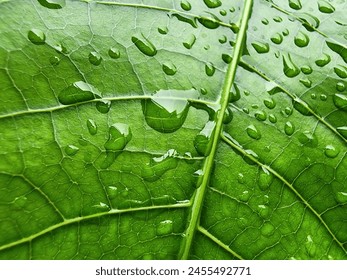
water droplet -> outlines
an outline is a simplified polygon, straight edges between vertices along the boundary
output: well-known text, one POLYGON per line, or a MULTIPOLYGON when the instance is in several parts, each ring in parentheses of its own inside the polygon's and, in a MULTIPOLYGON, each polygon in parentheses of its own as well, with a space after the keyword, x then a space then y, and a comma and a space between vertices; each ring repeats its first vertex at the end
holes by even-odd
POLYGON ((272 123, 276 123, 277 121, 277 119, 275 115, 271 114, 269 116, 269 121, 272 123))
POLYGON ((312 94, 310 95, 311 99, 315 100, 317 97, 318 96, 314 93, 310 93, 312 94))
POLYGON ((89 62, 94 65, 97 66, 101 64, 102 60, 102 58, 100 54, 94 51, 92 51, 91 53, 90 51, 88 58, 89 58, 89 62))
POLYGON ((257 51, 256 52, 261 54, 264 53, 268 53, 269 51, 269 45, 268 43, 254 42, 252 44, 253 48, 257 51))
POLYGON ((82 81, 79 81, 74 83, 66 88, 62 90, 58 96, 59 101, 61 104, 68 105, 91 100, 95 99, 100 97, 98 90, 96 89, 91 85, 82 81))
POLYGON ((289 0, 289 5, 291 8, 296 10, 300 10, 302 7, 300 0, 289 0))
POLYGON ((335 199, 338 203, 342 204, 346 204, 347 202, 347 193, 345 192, 337 192, 335 195, 335 199))
POLYGON ((282 18, 279 16, 277 16, 272 19, 276 22, 282 22, 282 18))
POLYGON ((297 76, 300 72, 299 68, 295 65, 291 59, 290 54, 286 55, 288 56, 283 55, 283 71, 286 76, 290 78, 297 76))
POLYGON ((339 92, 343 92, 345 89, 345 84, 343 82, 339 82, 336 84, 336 88, 339 92))
POLYGON ((254 139, 259 140, 261 138, 261 134, 256 128, 254 125, 249 125, 246 129, 246 131, 249 137, 253 138, 254 139))
POLYGON ((262 167, 262 169, 259 173, 257 182, 260 189, 263 190, 263 191, 268 189, 272 183, 273 181, 273 177, 272 173, 271 173, 266 169, 262 167))
POLYGON ((201 87, 200 92, 202 95, 206 95, 208 92, 206 88, 202 88, 201 87))
POLYGON ((230 55, 226 54, 222 54, 222 59, 225 63, 229 64, 232 60, 232 57, 230 55))
POLYGON ((237 179, 240 184, 244 184, 244 175, 241 173, 238 174, 238 179, 237 179))
POLYGON ((309 37, 304 33, 300 31, 295 37, 294 40, 295 45, 301 48, 304 47, 306 47, 309 43, 309 37))
POLYGON ((104 114, 108 113, 111 107, 111 101, 107 100, 101 100, 96 103, 96 108, 100 113, 104 114))
POLYGON ((147 99, 142 101, 142 107, 146 122, 152 128, 160 132, 164 133, 168 133, 173 132, 179 129, 183 124, 185 120, 189 110, 189 103, 187 99, 196 97, 198 94, 197 90, 193 89, 184 91, 180 90, 161 90, 156 93, 151 99, 147 99))
POLYGON ((313 70, 312 69, 310 66, 306 65, 302 66, 301 69, 302 73, 307 74, 305 75, 311 74, 313 70))
POLYGON ((191 9, 191 4, 186 0, 182 0, 180 4, 181 8, 186 11, 190 11, 191 9))
POLYGON ((292 115, 293 111, 294 110, 290 107, 286 107, 284 110, 284 113, 288 116, 292 115))
POLYGON ((216 8, 222 5, 221 1, 219 0, 203 0, 207 7, 210 8, 216 8))
POLYGON ((315 244, 314 243, 312 238, 311 235, 308 235, 307 238, 307 242, 306 240, 305 245, 306 251, 311 258, 315 257, 317 249, 315 244))
POLYGON ((271 37, 271 41, 276 44, 281 44, 283 40, 283 36, 279 33, 276 33, 275 35, 271 37))
POLYGON ((156 55, 157 51, 154 45, 146 38, 145 38, 142 33, 141 35, 132 36, 131 40, 140 51, 144 54, 148 56, 152 56, 156 55))
POLYGON ((274 234, 275 230, 274 226, 271 223, 267 222, 261 227, 261 234, 264 236, 268 237, 274 234))
POLYGON ((346 64, 347 62, 347 49, 343 46, 332 42, 326 41, 326 43, 331 50, 340 55, 342 59, 343 59, 346 64))
POLYGON ((223 44, 227 42, 227 37, 224 35, 223 34, 221 38, 219 38, 218 42, 219 40, 219 43, 223 44))
POLYGON ((315 62, 316 65, 320 67, 323 67, 328 64, 331 60, 330 56, 326 54, 323 54, 321 58, 317 59, 315 62))
POLYGON ((172 76, 172 75, 176 74, 177 70, 176 66, 171 62, 167 62, 162 65, 162 68, 165 74, 172 76))
POLYGON ((307 30, 311 32, 318 28, 320 23, 319 19, 316 17, 311 15, 311 14, 306 13, 303 13, 296 15, 301 19, 302 23, 302 24, 306 29, 307 30))
POLYGON ((228 124, 232 121, 233 117, 233 113, 230 107, 227 107, 227 108, 223 117, 223 122, 224 124, 228 124))
POLYGON ((97 126, 94 120, 90 119, 88 119, 87 122, 87 126, 88 130, 91 135, 95 135, 97 132, 97 126))
POLYGON ((118 59, 120 56, 120 52, 118 48, 116 47, 111 47, 108 52, 109 56, 114 59, 118 59))
POLYGON ((240 195, 239 200, 243 202, 246 202, 250 199, 250 195, 249 191, 245 191, 240 195))
POLYGON ((312 81, 306 78, 307 79, 300 79, 299 82, 303 84, 305 87, 310 88, 312 85, 312 81))
POLYGON ((282 35, 284 36, 288 36, 289 34, 289 30, 288 29, 284 29, 286 30, 282 31, 282 35))
POLYGON ((23 208, 27 202, 27 197, 23 196, 19 196, 21 197, 17 197, 13 200, 12 204, 13 203, 16 208, 23 208))
POLYGON ((38 0, 39 3, 43 6, 50 9, 60 9, 64 7, 66 5, 65 0, 38 0))
POLYGON ((334 67, 334 72, 335 72, 338 77, 339 75, 339 77, 344 79, 347 78, 347 67, 340 65, 336 66, 338 67, 334 67))
POLYGON ((334 145, 327 145, 325 148, 324 152, 326 156, 330 158, 334 158, 338 155, 340 151, 333 146, 334 145))
POLYGON ((59 43, 60 44, 53 45, 52 47, 59 53, 67 54, 68 53, 67 48, 63 45, 59 43))
POLYGON ((294 123, 293 125, 292 123, 288 121, 288 122, 285 123, 284 130, 287 135, 290 136, 294 133, 295 129, 294 123))
POLYGON ((326 101, 327 99, 327 95, 323 94, 320 94, 320 98, 322 101, 326 101))
POLYGON ((168 32, 169 31, 167 27, 166 26, 164 27, 158 27, 158 32, 163 35, 166 35, 168 32))
POLYGON ((195 136, 194 141, 194 146, 197 152, 202 156, 208 156, 210 152, 212 146, 211 145, 211 139, 213 135, 215 128, 216 123, 213 121, 208 121, 205 125, 203 129, 195 136))
POLYGON ((219 27, 220 25, 221 20, 220 20, 214 15, 210 13, 207 13, 211 16, 209 17, 202 16, 198 17, 198 21, 205 27, 211 29, 215 29, 219 27))
POLYGON ((156 232, 157 235, 159 236, 171 234, 173 231, 173 221, 171 220, 163 220, 165 221, 161 221, 157 227, 156 232))
POLYGON ((221 10, 220 11, 220 15, 225 16, 227 15, 227 11, 223 9, 221 10))
POLYGON ((28 33, 28 38, 33 44, 40 45, 44 44, 45 42, 46 37, 43 31, 39 29, 35 28, 32 28, 28 33))
POLYGON ((243 112, 247 114, 249 114, 249 109, 247 108, 242 108, 243 112))
POLYGON ((274 100, 271 98, 267 99, 266 99, 263 101, 265 106, 269 109, 274 109, 276 107, 276 103, 275 100, 274 100))
POLYGON ((159 157, 152 158, 149 163, 142 170, 141 176, 147 181, 152 182, 159 180, 162 175, 168 171, 177 167, 178 162, 177 157, 177 152, 173 149, 169 149, 163 156, 159 157))
POLYGON ((303 145, 307 146, 308 147, 314 148, 318 146, 318 140, 317 138, 312 132, 308 131, 304 131, 298 135, 299 142, 303 145))
POLYGON ((266 217, 267 219, 270 213, 270 210, 268 206, 264 205, 258 205, 258 212, 261 217, 265 219, 266 217))
POLYGON ((267 117, 267 115, 265 111, 256 111, 254 115, 257 120, 261 121, 265 121, 267 117))
POLYGON ((52 66, 55 66, 59 64, 60 62, 60 58, 56 56, 51 56, 53 57, 50 57, 49 61, 52 66))
POLYGON ((195 35, 191 34, 189 38, 188 38, 186 42, 183 43, 184 47, 188 49, 191 49, 194 44, 196 40, 196 39, 195 35))
POLYGON ((303 115, 306 116, 311 116, 312 114, 312 113, 308 104, 305 102, 297 98, 292 101, 293 103, 293 107, 299 112, 303 115))
POLYGON ((234 83, 232 87, 232 89, 229 95, 229 102, 235 102, 239 100, 241 98, 241 94, 239 89, 237 85, 234 83))
POLYGON ((265 25, 268 25, 269 23, 268 19, 264 18, 260 21, 265 25))
POLYGON ((119 123, 115 123, 109 127, 109 135, 108 139, 104 145, 106 151, 114 152, 118 152, 122 151, 127 144, 131 139, 132 138, 132 134, 130 128, 127 124, 119 123))
POLYGON ((333 97, 333 101, 336 107, 343 110, 343 111, 347 111, 347 95, 339 94, 335 94, 333 97))
POLYGON ((318 3, 318 8, 320 12, 325 13, 332 13, 336 10, 335 9, 329 2, 323 0, 319 0, 318 3))
POLYGON ((344 127, 337 127, 336 129, 346 140, 347 138, 347 126, 342 126, 344 127))
POLYGON ((192 27, 197 28, 198 26, 196 22, 196 17, 193 18, 191 17, 182 16, 181 14, 175 13, 170 16, 175 17, 179 20, 179 21, 187 23, 191 25, 192 27))
POLYGON ((213 64, 211 63, 206 63, 205 66, 205 72, 207 76, 213 76, 215 72, 216 69, 215 68, 213 64))
POLYGON ((76 154, 79 150, 79 148, 73 145, 69 145, 65 147, 65 153, 70 156, 72 156, 76 154))

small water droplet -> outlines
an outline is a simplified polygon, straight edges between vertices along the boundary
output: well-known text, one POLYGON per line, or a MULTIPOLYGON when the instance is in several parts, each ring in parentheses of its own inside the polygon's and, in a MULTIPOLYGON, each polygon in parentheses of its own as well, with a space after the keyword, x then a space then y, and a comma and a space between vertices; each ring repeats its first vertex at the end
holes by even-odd
POLYGON ((171 76, 176 74, 177 70, 176 66, 171 62, 165 62, 167 63, 163 63, 162 68, 165 74, 169 75, 171 76))
POLYGON ((286 30, 282 31, 282 35, 284 36, 288 36, 289 34, 289 30, 288 29, 284 29, 286 30))
POLYGON ((265 25, 268 25, 269 23, 268 19, 264 18, 260 21, 265 25))
POLYGON ((247 114, 249 114, 249 109, 247 108, 242 108, 242 111, 247 114))
POLYGON ((67 48, 63 45, 59 43, 58 44, 51 46, 59 53, 66 54, 68 53, 67 48))
POLYGON ((200 88, 200 92, 202 95, 206 95, 208 92, 206 88, 200 88))
POLYGON ((264 218, 264 219, 269 217, 270 211, 269 207, 265 205, 261 205, 263 204, 259 205, 258 206, 258 212, 261 217, 264 218))
POLYGON ((237 179, 240 184, 244 184, 244 175, 241 173, 238 174, 238 179, 237 179))
POLYGON ((314 93, 310 93, 312 94, 310 95, 311 99, 315 100, 317 97, 318 96, 314 93))
POLYGON ((347 67, 341 65, 337 65, 339 66, 334 67, 334 72, 335 72, 338 77, 339 75, 339 77, 344 79, 347 78, 347 67))
POLYGON ((194 141, 194 146, 199 155, 204 156, 208 156, 210 152, 212 146, 211 145, 211 140, 213 137, 214 132, 216 123, 213 121, 208 121, 205 125, 203 129, 195 136, 194 141))
POLYGON ((319 0, 318 3, 318 8, 320 12, 325 13, 333 13, 335 10, 335 8, 328 2, 324 0, 319 0))
POLYGON ((60 58, 56 56, 51 56, 53 57, 50 57, 49 61, 52 66, 55 66, 59 65, 60 61, 60 58))
POLYGON ((152 56, 156 55, 157 51, 155 46, 146 38, 145 38, 143 34, 140 35, 132 36, 131 40, 140 51, 144 54, 148 56, 152 56))
POLYGON ((290 78, 292 78, 298 75, 300 72, 299 68, 294 64, 290 56, 290 54, 281 56, 283 57, 283 71, 286 76, 290 78))
POLYGON ((261 121, 265 121, 267 117, 267 115, 265 111, 256 111, 254 115, 257 120, 261 121))
POLYGON ((232 121, 233 117, 233 113, 230 107, 227 107, 227 108, 223 117, 223 122, 224 124, 228 124, 232 121))
POLYGON ((327 145, 324 150, 325 155, 330 158, 334 158, 338 155, 340 151, 337 149, 332 145, 327 145))
POLYGON ((320 98, 322 101, 326 101, 327 99, 327 95, 323 94, 320 94, 320 98))
POLYGON ((223 37, 220 37, 218 41, 219 41, 219 43, 223 44, 227 42, 227 37, 224 35, 221 36, 223 37))
POLYGON ((301 79, 298 81, 306 87, 309 88, 312 86, 312 81, 306 78, 307 79, 301 79))
POLYGON ((274 226, 271 223, 267 222, 261 227, 261 234, 264 236, 268 237, 273 235, 275 231, 275 230, 274 226))
POLYGON ((336 84, 336 88, 339 92, 343 92, 345 89, 345 84, 343 82, 339 82, 336 84))
POLYGON ((288 116, 292 115, 293 111, 294 110, 290 107, 286 107, 284 110, 284 113, 288 116))
POLYGON ((311 74, 313 70, 312 69, 310 66, 306 65, 302 66, 301 69, 302 73, 307 74, 305 75, 311 74))
POLYGON ((308 104, 302 100, 296 98, 292 101, 293 103, 293 107, 299 112, 303 115, 306 116, 311 116, 312 114, 312 113, 308 104))
POLYGON ((292 9, 299 10, 302 8, 302 4, 301 4, 300 0, 289 0, 289 5, 292 9))
POLYGON ((214 14, 208 13, 209 15, 209 17, 203 16, 201 16, 197 18, 200 23, 205 27, 209 29, 215 29, 219 27, 220 25, 221 20, 218 19, 214 14))
POLYGON ((275 35, 271 37, 271 41, 276 44, 281 44, 283 40, 283 36, 279 33, 276 33, 275 35))
POLYGON ((311 258, 315 257, 317 249, 315 244, 314 243, 312 238, 311 235, 308 235, 307 238, 307 242, 306 240, 305 245, 306 251, 311 258))
POLYGON ((226 63, 228 64, 232 61, 232 57, 228 54, 222 54, 222 60, 226 63))
POLYGON ((215 67, 212 63, 206 63, 205 66, 205 72, 207 76, 213 76, 215 72, 216 68, 215 67))
POLYGON ((252 139, 259 140, 261 138, 261 134, 254 125, 249 125, 246 129, 246 131, 249 137, 254 138, 252 139))
POLYGON ((298 135, 299 142, 303 145, 309 147, 314 148, 318 146, 318 140, 317 138, 312 132, 308 131, 304 131, 298 135))
POLYGON ((253 48, 257 51, 256 52, 261 54, 264 53, 268 53, 269 51, 269 45, 268 43, 254 42, 252 44, 253 48))
POLYGON ((239 196, 239 200, 243 202, 247 202, 250 198, 250 194, 249 191, 245 191, 239 196))
POLYGON ((183 42, 183 46, 188 49, 191 49, 194 44, 196 40, 196 36, 192 34, 191 34, 189 38, 185 41, 187 42, 183 42))
POLYGON ((295 45, 301 48, 304 47, 306 47, 309 43, 309 37, 304 33, 300 31, 299 32, 295 37, 294 40, 295 45))
POLYGON ((306 29, 307 30, 311 32, 318 28, 320 23, 319 19, 316 17, 310 14, 306 13, 301 13, 297 16, 301 19, 302 23, 302 24, 306 29))
POLYGON ((274 109, 276 106, 276 101, 271 98, 267 99, 266 99, 263 101, 265 106, 269 109, 274 109))
POLYGON ((91 135, 95 135, 97 132, 97 126, 94 120, 90 119, 88 119, 87 122, 87 126, 88 130, 91 135))
POLYGON ((158 27, 158 32, 163 35, 166 35, 169 31, 167 27, 165 26, 163 27, 158 27))
POLYGON ((65 147, 65 153, 70 156, 72 156, 76 154, 79 150, 79 148, 73 145, 69 145, 65 147))
POLYGON ((234 83, 232 87, 232 89, 229 95, 229 102, 235 102, 239 100, 241 98, 241 94, 239 89, 237 85, 234 83))
POLYGON ((220 15, 225 16, 227 15, 227 11, 223 9, 221 10, 220 11, 220 15))
POLYGON ((277 119, 275 115, 271 114, 269 116, 269 121, 272 123, 276 123, 277 121, 277 119))
POLYGON ((331 60, 330 56, 327 54, 323 54, 321 58, 317 59, 315 62, 316 65, 320 67, 323 67, 328 64, 331 60))
POLYGON ((23 208, 27 202, 27 197, 25 196, 19 196, 21 197, 17 197, 13 200, 12 204, 13 203, 16 208, 23 208))
POLYGON ((74 83, 66 88, 62 90, 58 96, 59 101, 61 104, 68 105, 91 100, 95 99, 100 97, 98 90, 96 89, 91 85, 82 81, 79 81, 74 83))
POLYGON ((335 94, 333 97, 333 101, 336 107, 343 110, 343 111, 347 111, 347 95, 339 94, 335 94))
POLYGON ((191 6, 190 2, 189 2, 186 0, 182 0, 180 4, 181 8, 186 11, 190 11, 191 10, 191 6))
POLYGON ((294 133, 295 129, 294 123, 293 125, 290 121, 289 121, 285 123, 284 130, 287 135, 290 136, 294 133))
POLYGON ((66 5, 65 0, 38 0, 39 3, 43 6, 50 9, 60 9, 64 7, 66 5))
POLYGON ((221 1, 219 0, 203 0, 207 7, 210 8, 216 8, 222 5, 221 1))
POLYGON ((28 38, 32 43, 37 45, 41 45, 45 43, 46 37, 43 31, 39 29, 35 28, 32 28, 28 33, 28 38))
POLYGON ((114 59, 118 59, 120 56, 120 52, 118 48, 116 47, 111 47, 108 51, 109 56, 114 59))
POLYGON ((100 54, 94 51, 92 51, 91 53, 90 51, 88 58, 89 58, 89 62, 94 65, 97 66, 101 64, 102 60, 102 58, 100 54))
POLYGON ((266 169, 262 167, 262 169, 259 173, 257 182, 260 189, 263 190, 263 191, 268 189, 272 183, 274 178, 273 177, 272 173, 271 173, 266 169))
POLYGON ((157 235, 159 236, 171 234, 173 231, 173 221, 171 220, 163 220, 165 221, 161 221, 157 227, 156 232, 157 235))
POLYGON ((105 149, 108 151, 113 152, 117 152, 122 151, 127 144, 131 139, 132 137, 132 133, 129 126, 127 124, 119 123, 115 123, 109 127, 109 135, 108 139, 104 145, 105 149))
POLYGON ((153 182, 159 180, 162 175, 168 171, 176 168, 178 163, 176 150, 172 149, 169 149, 163 156, 157 157, 152 158, 148 164, 142 169, 141 175, 146 181, 153 182))
POLYGON ((347 193, 345 192, 337 192, 335 195, 335 199, 338 203, 342 204, 346 204, 347 202, 347 193))
POLYGON ((347 138, 347 126, 342 126, 344 127, 337 127, 336 129, 346 140, 347 138))
POLYGON ((272 19, 276 22, 282 22, 282 18, 279 16, 277 16, 272 19))
POLYGON ((96 108, 100 113, 104 114, 108 113, 111 107, 111 101, 107 100, 101 100, 96 103, 96 108))

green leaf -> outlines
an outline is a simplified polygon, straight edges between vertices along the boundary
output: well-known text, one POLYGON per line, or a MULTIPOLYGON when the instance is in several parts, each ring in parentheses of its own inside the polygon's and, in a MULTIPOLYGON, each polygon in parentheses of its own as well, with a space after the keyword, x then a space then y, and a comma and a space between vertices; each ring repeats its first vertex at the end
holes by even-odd
POLYGON ((135 0, 131 1, 11 0, 0 2, 0 199, 0 259, 347 259, 347 160, 346 21, 344 1, 256 0, 237 1, 135 0))

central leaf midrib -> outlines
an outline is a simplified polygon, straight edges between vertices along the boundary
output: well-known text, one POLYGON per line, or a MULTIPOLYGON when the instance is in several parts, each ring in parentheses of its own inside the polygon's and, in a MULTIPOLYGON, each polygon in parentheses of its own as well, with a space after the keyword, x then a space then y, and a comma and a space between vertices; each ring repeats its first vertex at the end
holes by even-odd
POLYGON ((203 165, 203 174, 197 183, 197 190, 194 196, 188 221, 188 227, 185 233, 185 237, 183 239, 179 255, 181 259, 188 259, 194 236, 199 224, 201 211, 202 210, 205 193, 208 185, 217 148, 223 124, 223 118, 229 102, 229 96, 234 80, 239 60, 242 54, 243 45, 246 34, 248 21, 252 8, 253 0, 246 0, 244 5, 243 12, 241 16, 241 23, 239 32, 237 36, 234 50, 233 59, 229 65, 227 71, 222 90, 222 93, 219 102, 221 108, 216 115, 215 119, 216 123, 211 145, 211 150, 209 154, 206 158, 203 165))

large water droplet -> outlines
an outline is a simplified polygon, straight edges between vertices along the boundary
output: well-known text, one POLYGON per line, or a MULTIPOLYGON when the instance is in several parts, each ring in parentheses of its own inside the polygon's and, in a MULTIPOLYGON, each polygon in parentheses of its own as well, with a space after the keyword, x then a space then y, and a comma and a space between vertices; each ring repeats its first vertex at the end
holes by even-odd
POLYGON ((109 137, 104 146, 107 151, 116 152, 122 151, 127 144, 131 139, 132 138, 132 134, 130 128, 127 124, 120 123, 116 123, 112 125, 111 125, 109 129, 109 137))
POLYGON ((65 153, 70 156, 72 156, 76 154, 79 150, 79 148, 73 145, 69 145, 65 147, 65 153))
POLYGON ((311 67, 307 65, 305 65, 301 67, 301 71, 305 74, 307 75, 312 73, 312 71, 313 71, 311 67))
POLYGON ((294 108, 303 115, 306 116, 311 116, 312 114, 312 113, 308 104, 302 100, 297 98, 292 101, 293 105, 294 108))
POLYGON ((221 1, 219 0, 203 0, 207 7, 210 8, 216 8, 222 5, 221 1))
POLYGON ((249 125, 246 129, 246 131, 249 137, 253 138, 254 139, 259 140, 261 138, 261 134, 254 125, 249 125))
POLYGON ((325 155, 330 158, 334 158, 338 155, 340 151, 337 149, 332 145, 327 145, 324 150, 325 155))
POLYGON ((266 99, 263 101, 265 106, 270 109, 274 109, 276 107, 276 103, 275 100, 274 100, 271 98, 267 99, 266 99))
POLYGON ((160 157, 156 157, 151 159, 149 164, 146 165, 143 169, 141 175, 146 181, 153 182, 159 180, 162 175, 168 171, 177 167, 178 162, 177 157, 177 152, 173 149, 169 149, 164 155, 160 157))
POLYGON ((336 129, 346 140, 347 138, 347 126, 342 126, 344 127, 337 127, 336 129))
POLYGON ((261 190, 267 190, 269 188, 273 181, 273 177, 272 173, 270 173, 267 169, 263 168, 262 169, 258 175, 258 179, 257 181, 258 185, 261 190))
POLYGON ((206 63, 205 66, 205 72, 207 76, 213 76, 215 72, 216 68, 215 67, 212 63, 206 63))
POLYGON ((339 54, 346 64, 347 62, 347 49, 343 46, 332 42, 326 41, 326 43, 330 49, 334 51, 335 53, 339 54))
POLYGON ((270 223, 268 222, 264 224, 261 228, 261 233, 262 235, 267 237, 272 236, 275 231, 275 229, 273 225, 270 223))
POLYGON ((186 0, 182 0, 180 4, 181 8, 186 11, 190 11, 191 10, 191 6, 190 2, 189 2, 186 0))
POLYGON ((188 49, 191 49, 194 44, 196 40, 196 39, 195 35, 191 34, 189 38, 185 41, 187 42, 183 42, 183 46, 188 49))
POLYGON ((297 76, 300 72, 299 68, 295 65, 291 59, 290 54, 286 55, 283 55, 283 71, 286 76, 291 78, 297 76))
POLYGON ((347 202, 347 192, 337 192, 335 195, 335 199, 338 203, 342 204, 346 204, 347 202))
POLYGON ((148 56, 152 56, 156 55, 157 51, 154 45, 146 38, 145 38, 142 33, 141 35, 132 36, 131 40, 140 51, 144 54, 148 56))
POLYGON ((98 52, 92 51, 91 53, 90 51, 88 58, 89 58, 89 62, 94 65, 96 66, 100 65, 102 61, 102 57, 101 56, 98 52))
POLYGON ((43 31, 39 29, 35 28, 32 28, 28 33, 28 39, 33 43, 37 45, 41 45, 45 43, 46 36, 45 35, 43 31))
POLYGON ((318 146, 318 140, 317 138, 312 132, 308 131, 304 131, 298 135, 299 142, 304 145, 308 147, 314 148, 318 146))
POLYGON ((302 22, 302 24, 306 29, 307 30, 311 32, 318 28, 320 23, 319 19, 317 17, 310 15, 312 14, 304 13, 300 13, 302 14, 298 14, 298 15, 302 22))
POLYGON ((87 126, 88 130, 91 135, 95 135, 97 132, 97 126, 94 120, 90 119, 88 119, 87 122, 87 126))
POLYGON ((309 37, 304 33, 300 31, 295 37, 294 39, 294 43, 296 44, 296 46, 303 48, 301 47, 306 47, 309 43, 309 37))
POLYGON ((316 65, 320 67, 323 67, 328 64, 331 60, 330 56, 327 54, 323 54, 321 58, 317 59, 315 62, 316 65))
POLYGON ((211 143, 211 139, 213 135, 215 128, 216 123, 213 121, 208 121, 205 125, 203 129, 195 136, 194 141, 194 146, 196 150, 199 154, 203 156, 207 156, 210 152, 212 146, 211 143))
POLYGON ((142 101, 142 107, 146 122, 151 127, 156 130, 160 132, 167 133, 173 132, 179 129, 183 124, 185 120, 189 110, 189 103, 187 99, 196 97, 198 94, 197 90, 194 89, 190 90, 183 91, 177 90, 161 90, 156 93, 151 99, 147 99, 142 101))
POLYGON ((98 90, 96 89, 91 85, 82 81, 78 81, 69 86, 63 90, 62 90, 58 96, 59 101, 61 104, 68 105, 91 100, 95 99, 100 97, 98 90))
POLYGON ((165 74, 172 76, 172 75, 176 74, 177 70, 176 66, 171 62, 165 62, 162 66, 162 68, 165 74))
POLYGON ((283 40, 283 36, 279 33, 276 33, 275 35, 271 37, 271 41, 276 44, 281 44, 283 40))
POLYGON ((114 59, 118 59, 120 56, 120 52, 118 48, 116 47, 111 47, 108 52, 109 56, 114 59))
POLYGON ((287 135, 290 136, 294 133, 295 129, 294 123, 293 125, 292 123, 288 121, 288 122, 285 123, 284 130, 287 135))
POLYGON ((253 42, 252 44, 253 48, 257 51, 256 52, 261 54, 264 53, 268 53, 269 51, 269 44, 267 43, 257 42, 253 42))
POLYGON ((325 13, 333 13, 335 10, 335 8, 328 2, 324 0, 319 0, 318 3, 318 8, 320 12, 325 13))
POLYGON ((336 107, 343 110, 343 111, 347 111, 347 95, 339 94, 335 94, 333 97, 333 101, 336 107))
POLYGON ((261 121, 265 121, 267 117, 267 115, 265 111, 256 111, 254 115, 257 120, 261 121))
POLYGON ((65 0, 38 0, 39 3, 43 6, 50 9, 60 9, 64 7, 66 5, 65 0))
POLYGON ((335 72, 338 77, 339 75, 339 77, 344 79, 347 78, 347 67, 341 65, 337 65, 339 66, 334 67, 334 72, 335 72))
POLYGON ((191 25, 192 27, 197 28, 198 26, 196 22, 196 17, 193 18, 191 17, 182 16, 181 14, 175 13, 170 16, 175 17, 179 20, 179 21, 187 23, 191 25))
POLYGON ((101 100, 96 103, 96 108, 100 113, 104 114, 108 113, 111 107, 111 101, 107 100, 101 100))
POLYGON ((289 0, 289 5, 291 8, 296 10, 300 10, 302 7, 300 0, 289 0))
POLYGON ((173 231, 173 221, 171 220, 163 220, 165 221, 161 221, 157 227, 156 232, 157 235, 159 236, 171 234, 173 231))
POLYGON ((336 84, 336 88, 339 92, 343 92, 345 89, 345 84, 343 82, 339 82, 336 84))
POLYGON ((198 17, 198 21, 205 27, 211 29, 215 29, 219 27, 220 25, 221 20, 218 19, 214 14, 208 13, 209 15, 209 17, 202 16, 198 17))

